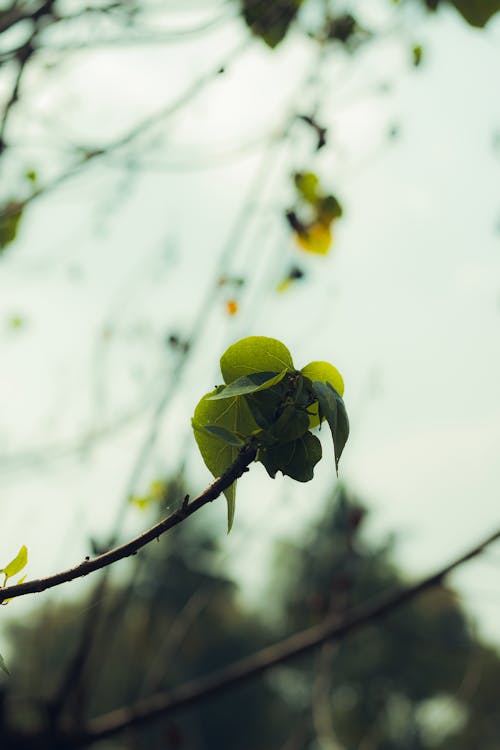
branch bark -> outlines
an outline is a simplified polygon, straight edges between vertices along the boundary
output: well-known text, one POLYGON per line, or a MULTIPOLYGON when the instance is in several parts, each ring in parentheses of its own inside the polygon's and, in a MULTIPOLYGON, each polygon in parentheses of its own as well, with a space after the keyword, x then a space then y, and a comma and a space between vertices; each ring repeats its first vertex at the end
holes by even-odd
POLYGON ((121 708, 90 721, 85 732, 74 740, 72 747, 83 747, 115 735, 128 728, 146 723, 158 717, 163 717, 178 710, 195 704, 210 696, 247 682, 272 668, 312 651, 325 643, 339 641, 389 614, 426 591, 439 584, 455 569, 482 553, 484 549, 500 538, 500 528, 482 541, 443 567, 416 583, 394 592, 390 592, 354 609, 339 622, 338 614, 327 618, 321 623, 300 632, 254 654, 231 664, 206 676, 191 681, 167 693, 158 693, 131 706, 121 708))
POLYGON ((183 521, 208 503, 213 501, 227 488, 247 471, 250 463, 255 459, 256 449, 252 446, 247 446, 241 450, 235 461, 222 476, 214 480, 203 492, 190 502, 185 501, 180 508, 140 535, 126 543, 94 558, 85 560, 74 567, 47 577, 0 589, 0 603, 6 600, 46 590, 86 575, 135 554, 142 548, 159 537, 167 531, 183 521))

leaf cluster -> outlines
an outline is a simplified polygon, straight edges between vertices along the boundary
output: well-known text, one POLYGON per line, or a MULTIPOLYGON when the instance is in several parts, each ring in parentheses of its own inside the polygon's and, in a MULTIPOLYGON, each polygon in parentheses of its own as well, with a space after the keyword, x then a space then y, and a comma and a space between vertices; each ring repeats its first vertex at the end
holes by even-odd
POLYGON ((305 251, 316 254, 325 255, 329 252, 332 242, 332 224, 343 215, 342 205, 334 195, 325 193, 316 174, 311 172, 299 172, 293 176, 297 199, 297 208, 287 211, 286 216, 288 222, 294 233, 298 245, 305 251))
MULTIPOLYGON (((275 478, 278 471, 298 481, 307 482, 313 478, 314 468, 322 456, 321 442, 311 431, 326 419, 332 434, 336 468, 349 434, 348 417, 342 397, 344 386, 341 375, 334 366, 326 362, 311 362, 300 370, 296 369, 289 351, 282 342, 268 337, 252 336, 236 342, 222 355, 220 362, 224 383, 202 397, 196 408, 192 422, 196 440, 205 464, 214 476, 219 476, 234 463, 239 451, 245 446, 253 445, 257 449, 256 460, 263 464, 270 477, 275 478)), ((234 520, 236 482, 225 491, 228 507, 228 530, 234 520)))

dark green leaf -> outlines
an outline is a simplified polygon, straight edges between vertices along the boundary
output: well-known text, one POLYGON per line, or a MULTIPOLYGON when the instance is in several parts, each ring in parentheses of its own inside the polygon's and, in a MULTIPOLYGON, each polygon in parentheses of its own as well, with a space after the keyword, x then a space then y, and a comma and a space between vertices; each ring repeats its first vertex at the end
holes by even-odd
POLYGON ((241 0, 243 17, 246 23, 253 33, 264 41, 269 47, 274 48, 284 39, 294 19, 303 0, 241 0))
POLYGON ((313 479, 314 467, 322 457, 321 442, 308 431, 302 436, 296 440, 259 451, 259 459, 273 479, 278 471, 298 481, 305 482, 313 479))
POLYGON ((343 209, 342 206, 338 200, 334 195, 327 195, 318 202, 318 217, 323 223, 328 223, 341 217, 343 213, 343 209))
POLYGON ((280 382, 288 371, 285 369, 278 374, 270 372, 261 372, 243 376, 232 382, 212 396, 209 400, 220 400, 238 396, 247 395, 267 389, 280 382))
POLYGON ((199 425, 193 421, 193 427, 197 430, 203 430, 231 445, 237 447, 241 447, 244 445, 244 441, 238 436, 221 426, 215 424, 199 425))
POLYGON ((300 437, 309 430, 309 416, 305 410, 296 408, 294 404, 290 404, 285 407, 282 413, 269 430, 269 434, 277 440, 281 442, 287 442, 292 441, 300 437))
POLYGON ((500 10, 500 0, 450 0, 451 4, 455 6, 467 22, 471 25, 479 28, 483 28, 493 15, 500 10))
POLYGON ((335 395, 337 402, 337 417, 338 415, 337 429, 335 443, 335 454, 336 468, 338 473, 338 465, 343 451, 349 436, 349 422, 347 412, 343 400, 336 392, 335 395))
POLYGON ((319 414, 320 420, 326 419, 329 425, 331 431, 334 448, 336 470, 338 474, 338 464, 349 434, 349 425, 343 400, 330 384, 316 381, 312 385, 317 398, 319 406, 319 414))
POLYGON ((13 242, 16 238, 19 225, 22 215, 23 207, 21 203, 15 202, 11 202, 0 208, 0 254, 6 249, 9 244, 13 242))
POLYGON ((275 416, 276 412, 282 400, 274 394, 270 389, 269 391, 261 392, 257 395, 249 396, 245 399, 254 419, 261 430, 267 430, 271 427, 275 420, 275 416))

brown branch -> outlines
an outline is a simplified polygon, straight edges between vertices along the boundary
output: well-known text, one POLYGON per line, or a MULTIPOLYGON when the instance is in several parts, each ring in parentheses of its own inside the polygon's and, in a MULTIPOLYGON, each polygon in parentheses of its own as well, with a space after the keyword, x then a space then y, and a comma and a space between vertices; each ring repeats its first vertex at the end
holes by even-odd
POLYGON ((106 567, 120 560, 135 554, 142 548, 159 537, 167 531, 177 525, 205 505, 214 500, 227 488, 247 471, 250 463, 255 459, 256 449, 252 444, 241 450, 235 461, 222 476, 214 480, 203 492, 190 502, 186 500, 180 508, 142 534, 124 544, 94 558, 89 558, 74 567, 47 577, 0 589, 0 603, 9 599, 43 591, 60 585, 106 567))
POLYGON ((35 34, 33 34, 28 41, 17 50, 15 56, 18 65, 18 69, 10 95, 4 107, 0 123, 0 144, 4 144, 4 138, 10 113, 14 105, 18 102, 21 83, 25 73, 27 65, 35 50, 34 44, 35 34))
POLYGON ((139 725, 199 702, 207 697, 244 683, 267 671, 292 659, 310 652, 328 642, 339 641, 386 616, 431 588, 442 583, 445 577, 457 568, 480 554, 487 546, 500 539, 500 528, 484 540, 451 562, 417 583, 394 592, 390 592, 355 608, 339 622, 338 615, 326 618, 322 623, 309 628, 208 675, 191 681, 169 692, 158 693, 131 706, 118 709, 90 721, 85 732, 70 741, 73 747, 82 747, 112 736, 130 727, 139 725))

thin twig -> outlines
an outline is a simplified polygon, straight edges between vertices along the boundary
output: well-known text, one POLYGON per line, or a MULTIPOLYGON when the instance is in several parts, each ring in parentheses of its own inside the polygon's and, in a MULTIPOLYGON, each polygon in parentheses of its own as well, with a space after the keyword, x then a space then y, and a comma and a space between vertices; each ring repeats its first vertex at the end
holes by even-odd
MULTIPOLYGON (((195 81, 173 101, 169 102, 155 112, 144 118, 121 136, 106 145, 92 149, 82 149, 80 158, 66 170, 61 173, 51 181, 41 186, 21 202, 23 209, 39 198, 53 191, 77 175, 88 165, 99 160, 128 146, 140 136, 157 124, 176 114, 198 94, 202 91, 209 82, 217 77, 221 71, 227 70, 228 63, 227 59, 223 64, 220 63, 195 81)), ((229 60, 234 61, 249 45, 247 39, 232 51, 229 60)), ((8 205, 0 209, 0 220, 11 216, 15 209, 8 205)), ((19 203, 16 203, 16 210, 19 210, 19 203)))
POLYGON ((89 558, 74 567, 47 577, 0 589, 0 603, 6 600, 49 589, 104 568, 120 560, 135 554, 142 548, 169 530, 183 521, 206 504, 214 500, 227 488, 247 471, 250 463, 256 458, 256 448, 250 445, 241 450, 235 461, 222 476, 216 479, 199 495, 190 502, 185 503, 177 510, 139 536, 94 558, 89 558))
POLYGON ((338 615, 326 618, 322 623, 309 628, 210 674, 191 681, 169 692, 156 694, 131 706, 124 707, 90 721, 85 732, 75 740, 74 747, 82 747, 112 736, 130 727, 139 725, 199 702, 210 696, 246 682, 276 666, 308 653, 328 642, 339 641, 386 616, 426 591, 440 584, 451 572, 482 553, 484 549, 500 538, 500 528, 482 541, 454 560, 417 583, 394 592, 390 592, 355 608, 339 622, 338 615))

